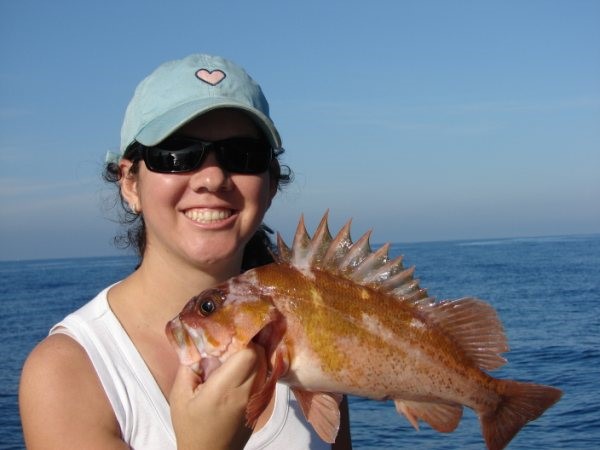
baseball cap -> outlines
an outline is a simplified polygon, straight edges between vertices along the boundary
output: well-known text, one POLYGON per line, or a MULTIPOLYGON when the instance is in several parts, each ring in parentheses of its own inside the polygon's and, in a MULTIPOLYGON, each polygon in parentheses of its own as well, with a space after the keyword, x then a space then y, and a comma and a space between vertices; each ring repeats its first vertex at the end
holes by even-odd
POLYGON ((182 126, 197 117, 212 110, 222 108, 235 108, 246 112, 257 124, 275 149, 281 148, 281 140, 278 132, 269 115, 269 105, 259 85, 241 67, 230 61, 221 57, 204 54, 193 54, 181 59, 167 62, 161 65, 138 85, 127 108, 122 126, 120 151, 121 156, 130 144, 136 141, 147 146, 156 145, 182 126))

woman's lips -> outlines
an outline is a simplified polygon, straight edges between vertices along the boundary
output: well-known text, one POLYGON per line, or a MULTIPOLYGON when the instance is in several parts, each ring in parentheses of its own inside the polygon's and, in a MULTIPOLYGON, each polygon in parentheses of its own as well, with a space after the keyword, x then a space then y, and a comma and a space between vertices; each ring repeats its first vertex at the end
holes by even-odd
POLYGON ((229 218, 233 215, 233 211, 230 209, 213 209, 201 208, 199 209, 190 209, 185 211, 185 216, 195 222, 205 224, 209 224, 222 221, 229 218))

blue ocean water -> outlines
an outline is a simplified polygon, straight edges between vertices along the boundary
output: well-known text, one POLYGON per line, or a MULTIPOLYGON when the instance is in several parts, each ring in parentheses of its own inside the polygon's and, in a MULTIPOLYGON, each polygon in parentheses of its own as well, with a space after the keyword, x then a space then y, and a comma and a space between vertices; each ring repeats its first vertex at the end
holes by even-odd
MULTIPOLYGON (((486 300, 495 306, 504 325, 511 347, 506 366, 492 373, 495 377, 516 379, 553 385, 565 391, 562 400, 536 421, 526 426, 508 446, 512 449, 600 449, 600 397, 597 385, 600 378, 600 235, 474 241, 397 244, 391 247, 391 255, 404 254, 406 266, 417 265, 416 276, 432 295, 439 299, 475 296, 486 300)), ((17 402, 18 378, 23 361, 35 344, 45 336, 49 327, 69 312, 84 303, 106 285, 122 278, 134 268, 135 260, 130 257, 0 262, 0 349, 0 449, 22 449, 23 445, 17 402)), ((384 449, 407 448, 432 449, 485 449, 475 413, 467 409, 457 430, 449 434, 440 434, 423 425, 417 433, 403 417, 398 416, 391 402, 384 403, 351 397, 350 408, 353 444, 356 449, 384 449)))

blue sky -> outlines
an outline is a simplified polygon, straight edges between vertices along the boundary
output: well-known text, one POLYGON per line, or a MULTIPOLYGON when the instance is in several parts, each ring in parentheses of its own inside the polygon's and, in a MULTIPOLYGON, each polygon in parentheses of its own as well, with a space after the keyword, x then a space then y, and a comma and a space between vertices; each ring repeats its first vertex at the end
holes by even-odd
POLYGON ((300 214, 305 213, 311 231, 325 210, 329 208, 332 232, 353 216, 353 237, 373 228, 373 243, 600 233, 600 2, 583 0, 495 1, 212 1, 172 1, 106 0, 102 2, 0 0, 0 259, 25 259, 119 254, 110 241, 119 227, 112 221, 114 193, 100 178, 105 151, 117 148, 123 112, 136 84, 160 63, 195 52, 217 53, 240 63, 264 88, 287 151, 283 160, 296 172, 296 181, 278 196, 266 220, 289 241, 300 214))

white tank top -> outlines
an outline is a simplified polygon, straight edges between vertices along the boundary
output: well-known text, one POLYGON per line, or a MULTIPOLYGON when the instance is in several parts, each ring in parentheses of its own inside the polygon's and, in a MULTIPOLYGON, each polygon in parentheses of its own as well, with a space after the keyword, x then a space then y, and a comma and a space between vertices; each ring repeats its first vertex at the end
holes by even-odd
MULTIPOLYGON (((57 324, 50 330, 50 334, 61 333, 68 335, 80 344, 88 354, 111 404, 121 429, 122 438, 132 449, 147 450, 176 450, 176 444, 168 403, 144 361, 118 320, 109 307, 106 288, 92 300, 57 324)), ((273 413, 265 426, 252 435, 245 448, 249 450, 270 449, 302 450, 311 449, 330 449, 329 445, 320 439, 311 426, 307 424, 297 402, 288 387, 277 383, 273 413)))

